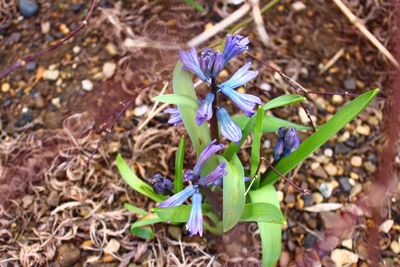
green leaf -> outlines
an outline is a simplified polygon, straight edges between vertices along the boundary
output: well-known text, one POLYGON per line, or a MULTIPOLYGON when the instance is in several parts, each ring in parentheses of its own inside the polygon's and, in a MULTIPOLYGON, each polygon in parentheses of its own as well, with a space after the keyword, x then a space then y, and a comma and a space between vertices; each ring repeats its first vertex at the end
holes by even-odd
POLYGON ((202 5, 196 1, 194 0, 183 0, 185 3, 191 6, 197 10, 197 11, 202 12, 206 12, 206 11, 202 5))
POLYGON ((199 106, 198 102, 191 98, 183 95, 170 94, 166 94, 164 95, 160 95, 152 98, 152 101, 155 102, 161 102, 170 104, 181 105, 191 109, 196 110, 199 106))
POLYGON ((138 215, 145 216, 149 213, 148 212, 131 204, 127 203, 124 203, 124 208, 138 215))
POLYGON ((149 227, 142 227, 132 228, 131 226, 131 233, 134 235, 144 239, 153 239, 154 237, 154 231, 149 227))
MULTIPOLYGON (((275 132, 282 126, 290 126, 295 127, 297 131, 306 130, 310 130, 311 128, 307 126, 304 126, 287 121, 273 116, 268 115, 264 115, 263 122, 263 130, 262 128, 263 133, 270 132, 275 132)), ((240 116, 235 116, 232 118, 239 126, 239 127, 243 129, 243 128, 248 127, 248 123, 251 122, 251 119, 243 115, 238 115, 240 116)), ((252 127, 250 130, 253 131, 252 127)), ((253 128, 254 126, 254 121, 253 123, 253 128)), ((245 131, 244 129, 243 132, 245 131)))
MULTIPOLYGON (((328 121, 317 129, 317 131, 303 142, 296 151, 294 151, 291 155, 280 160, 275 167, 279 171, 283 174, 285 174, 294 168, 327 141, 363 110, 375 97, 378 94, 379 90, 375 89, 361 95, 347 104, 328 121)), ((268 171, 261 185, 273 183, 279 179, 279 175, 272 171, 268 171)))
POLYGON ((175 168, 174 187, 174 193, 177 193, 183 190, 183 169, 184 159, 186 147, 186 137, 183 135, 181 138, 176 154, 175 163, 175 168))
POLYGON ((275 98, 271 100, 264 105, 263 104, 263 109, 266 111, 272 109, 280 107, 297 103, 304 101, 306 98, 300 95, 296 94, 290 94, 288 95, 283 95, 275 98))
POLYGON ((228 231, 238 223, 243 212, 244 207, 245 203, 245 198, 244 194, 245 190, 244 179, 244 172, 243 167, 239 159, 236 154, 235 154, 230 161, 226 161, 223 157, 219 156, 219 158, 227 163, 227 175, 223 179, 223 230, 228 231))
POLYGON ((150 239, 154 238, 154 233, 152 229, 149 226, 156 223, 162 222, 162 220, 155 214, 147 214, 147 215, 143 217, 139 220, 132 224, 130 230, 132 234, 145 239, 150 239))
MULTIPOLYGON (((205 146, 211 142, 209 128, 204 124, 200 126, 195 122, 196 110, 189 108, 185 105, 177 103, 182 119, 183 123, 194 146, 196 151, 197 155, 199 155, 205 146)), ((182 69, 182 63, 178 61, 173 74, 173 90, 175 95, 185 96, 197 102, 197 97, 193 86, 192 77, 190 73, 182 69)))
POLYGON ((242 215, 240 221, 246 221, 267 222, 272 223, 283 224, 284 222, 283 216, 279 208, 272 204, 259 202, 260 203, 252 203, 246 204, 242 215))
POLYGON ((135 174, 124 160, 120 154, 119 153, 116 160, 116 164, 119 171, 122 177, 127 183, 128 185, 136 191, 144 195, 157 202, 162 202, 165 198, 165 196, 158 194, 156 194, 151 186, 143 181, 135 175, 135 174))
MULTIPOLYGON (((263 267, 271 267, 275 266, 280 256, 281 252, 281 246, 282 232, 281 225, 276 223, 264 222, 258 222, 257 224, 259 228, 262 245, 262 261, 263 267)), ((268 185, 256 190, 250 191, 249 195, 252 203, 259 204, 269 204, 273 206, 280 211, 279 199, 278 198, 277 193, 273 185, 268 185)))
MULTIPOLYGON (((180 223, 187 222, 190 212, 192 206, 191 204, 189 205, 183 205, 166 208, 154 208, 152 209, 155 214, 162 220, 166 222, 176 223, 180 223)), ((202 204, 202 208, 203 214, 205 214, 211 211, 211 207, 207 204, 202 204)))
MULTIPOLYGON (((261 141, 262 131, 264 112, 263 108, 260 107, 255 115, 255 124, 253 137, 253 141, 251 151, 251 161, 250 176, 251 178, 255 176, 258 167, 260 162, 260 157, 261 141)), ((253 188, 258 188, 259 180, 258 175, 257 177, 253 184, 253 188)))

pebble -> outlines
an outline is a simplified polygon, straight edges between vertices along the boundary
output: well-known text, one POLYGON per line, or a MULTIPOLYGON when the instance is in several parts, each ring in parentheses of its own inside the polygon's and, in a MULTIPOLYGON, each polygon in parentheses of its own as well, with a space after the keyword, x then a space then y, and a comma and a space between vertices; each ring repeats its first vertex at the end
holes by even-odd
POLYGON ((134 115, 139 117, 145 115, 143 114, 147 113, 148 109, 148 106, 146 105, 142 105, 137 107, 134 109, 134 115))
POLYGON ((43 74, 43 79, 52 81, 56 81, 58 78, 60 73, 59 70, 55 70, 47 69, 49 70, 45 70, 43 74))
POLYGON ((90 80, 86 79, 81 82, 82 86, 82 89, 86 91, 91 91, 93 88, 93 84, 90 80))
POLYGON ((349 154, 347 153, 351 152, 351 148, 350 148, 344 144, 342 143, 338 143, 335 147, 335 153, 339 155, 349 154))
POLYGON ((379 227, 379 231, 384 233, 388 233, 391 229, 393 227, 394 221, 390 219, 382 223, 379 227))
POLYGON ((80 249, 73 244, 71 243, 67 243, 62 245, 61 246, 58 250, 58 254, 57 261, 60 265, 62 267, 73 266, 80 258, 80 249))
POLYGON ((362 185, 358 183, 356 183, 353 187, 353 188, 350 193, 350 196, 349 194, 350 199, 356 196, 360 193, 362 192, 362 185))
POLYGON ((21 115, 16 121, 15 124, 16 127, 21 127, 32 121, 32 113, 30 109, 26 107, 25 106, 22 110, 21 115))
POLYGON ((372 162, 368 161, 364 163, 364 166, 366 170, 370 173, 374 173, 376 169, 376 167, 372 162))
POLYGON ((332 98, 332 103, 335 104, 342 104, 344 100, 343 96, 339 95, 334 95, 332 98))
POLYGON ((369 136, 370 134, 370 127, 367 125, 359 125, 361 126, 357 126, 356 130, 358 134, 359 133, 360 135, 369 136))
POLYGON ((399 254, 400 252, 400 246, 398 242, 396 241, 392 241, 390 245, 391 250, 396 254, 399 254))
POLYGON ((331 176, 333 176, 337 175, 338 168, 333 164, 331 163, 327 163, 329 164, 324 165, 324 168, 327 173, 331 176))
POLYGON ((1 87, 1 91, 5 93, 7 93, 10 89, 10 84, 8 83, 3 83, 1 87))
POLYGON ((34 101, 35 107, 39 109, 44 108, 45 104, 45 102, 43 98, 39 93, 36 97, 35 95, 34 101))
MULTIPOLYGON (((302 123, 308 125, 309 123, 310 122, 308 117, 305 111, 301 108, 300 110, 299 108, 298 114, 302 123)), ((315 125, 316 123, 316 117, 314 115, 310 115, 311 119, 314 123, 315 125)))
POLYGON ((108 43, 105 47, 106 51, 110 54, 108 55, 114 56, 118 54, 117 50, 114 44, 110 43, 108 43))
POLYGON ((349 192, 351 191, 353 186, 350 183, 348 178, 346 177, 343 177, 339 178, 339 183, 344 192, 349 192))
POLYGON ((343 241, 341 245, 344 247, 349 249, 352 250, 353 246, 353 244, 352 239, 347 239, 343 241))
POLYGON ((323 197, 320 193, 316 192, 312 194, 312 198, 314 203, 318 204, 323 202, 323 197))
POLYGON ((48 34, 50 31, 51 25, 49 21, 45 21, 47 22, 43 22, 41 25, 41 32, 44 34, 48 34))
POLYGON ((352 78, 350 78, 346 79, 343 83, 343 87, 344 86, 346 90, 355 90, 357 85, 356 84, 356 79, 352 78))
POLYGON ((23 197, 22 201, 23 205, 23 209, 24 207, 25 209, 29 207, 33 202, 33 198, 34 199, 32 195, 27 195, 23 197))
POLYGON ((318 238, 314 237, 316 236, 310 233, 307 233, 307 234, 304 240, 304 247, 307 249, 312 248, 314 244, 317 239, 318 238))
POLYGON ((36 62, 28 62, 26 66, 26 70, 32 72, 36 70, 38 65, 38 63, 36 62))
POLYGON ((297 1, 292 4, 292 9, 297 12, 298 12, 302 11, 306 9, 306 5, 301 1, 297 1))
POLYGON ((352 166, 355 167, 361 167, 362 165, 362 158, 359 156, 352 156, 350 161, 352 166))
POLYGON ((325 179, 329 178, 328 177, 328 175, 327 174, 321 166, 318 166, 312 173, 313 176, 325 179))
POLYGON ((272 87, 269 83, 261 83, 260 86, 261 89, 265 91, 269 91, 273 88, 272 87))
POLYGON ((349 266, 350 266, 353 264, 358 262, 358 255, 350 251, 343 249, 335 249, 331 254, 331 258, 336 265, 336 267, 349 266))
POLYGON ((59 203, 60 199, 60 197, 59 193, 55 191, 51 191, 49 195, 47 201, 47 205, 48 203, 49 207, 57 207, 59 203))
POLYGON ((69 33, 70 31, 68 27, 64 24, 61 24, 59 28, 64 35, 65 33, 65 35, 69 33))
POLYGON ((20 12, 24 17, 29 18, 33 17, 34 16, 38 13, 39 7, 36 1, 34 0, 18 0, 18 7, 20 12))
POLYGON ((78 54, 81 50, 82 49, 78 46, 74 46, 73 48, 73 52, 74 54, 78 54))
POLYGON ((271 147, 271 143, 270 140, 266 139, 268 140, 265 140, 263 144, 264 148, 266 148, 267 149, 271 147))
POLYGON ((115 74, 116 68, 117 67, 115 63, 111 62, 106 62, 103 66, 102 71, 105 78, 108 79, 112 77, 115 74))
POLYGON ((319 186, 319 190, 321 193, 325 198, 329 198, 331 196, 333 189, 333 187, 331 183, 323 183, 319 186))
POLYGON ((330 148, 326 148, 324 151, 324 155, 327 157, 332 157, 333 155, 333 150, 330 148))
POLYGON ((182 237, 182 229, 180 227, 174 226, 169 226, 167 229, 167 233, 175 240, 180 240, 182 237))
POLYGON ((345 131, 338 139, 339 142, 346 142, 350 137, 350 133, 349 131, 345 131))
POLYGON ((118 252, 118 249, 119 251, 121 245, 120 244, 117 239, 112 238, 107 244, 105 248, 104 247, 105 252, 109 253, 111 253, 109 254, 118 252))
POLYGON ((59 97, 56 97, 52 99, 51 102, 55 107, 60 108, 61 106, 61 102, 59 97))

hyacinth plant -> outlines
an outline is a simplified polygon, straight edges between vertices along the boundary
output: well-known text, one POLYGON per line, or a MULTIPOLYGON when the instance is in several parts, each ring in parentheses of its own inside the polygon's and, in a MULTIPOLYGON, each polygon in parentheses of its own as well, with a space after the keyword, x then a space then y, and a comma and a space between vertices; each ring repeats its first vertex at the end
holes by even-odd
POLYGON ((185 135, 181 139, 176 155, 175 177, 173 181, 158 174, 151 177, 146 182, 136 176, 119 154, 117 158, 117 166, 122 176, 133 189, 157 202, 157 207, 148 212, 129 204, 124 205, 127 209, 137 214, 141 218, 132 224, 131 231, 134 235, 144 238, 154 238, 151 224, 160 223, 180 224, 184 223, 189 235, 203 235, 205 231, 220 235, 228 231, 240 222, 257 222, 262 242, 262 266, 274 266, 279 258, 281 250, 281 228, 285 221, 280 209, 280 205, 274 183, 282 177, 304 194, 307 193, 284 176, 326 142, 366 107, 378 93, 377 89, 364 93, 347 104, 325 123, 319 126, 307 139, 300 141, 297 131, 310 131, 309 127, 300 125, 266 114, 268 110, 296 104, 305 100, 303 96, 297 94, 283 95, 263 103, 259 96, 237 92, 237 89, 257 77, 259 71, 251 70, 251 62, 246 63, 227 80, 221 82, 219 75, 232 58, 242 56, 248 50, 249 38, 238 35, 228 35, 222 52, 206 48, 199 54, 195 48, 179 53, 180 60, 176 65, 173 76, 173 94, 157 96, 153 100, 176 105, 164 111, 170 115, 169 123, 177 127, 185 127, 198 157, 195 166, 183 166, 186 144, 185 135), (261 156, 261 136, 267 132, 277 132, 277 139, 272 155, 261 156), (244 142, 250 134, 252 138, 250 162, 242 162, 238 155, 244 142), (198 98, 193 83, 193 74, 210 88, 205 96, 198 98), (225 105, 219 99, 224 94, 244 115, 230 116, 225 105), (260 172, 261 161, 265 158, 273 158, 265 172, 260 172))

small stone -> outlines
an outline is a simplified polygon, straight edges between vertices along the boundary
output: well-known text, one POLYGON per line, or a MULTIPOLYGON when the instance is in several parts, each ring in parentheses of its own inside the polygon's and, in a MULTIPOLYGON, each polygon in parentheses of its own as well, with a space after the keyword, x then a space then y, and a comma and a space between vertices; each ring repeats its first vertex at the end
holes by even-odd
POLYGON ((3 83, 1 87, 1 91, 5 93, 9 92, 10 88, 11 87, 9 83, 3 83))
POLYGON ((33 198, 34 199, 32 195, 28 195, 24 196, 22 200, 23 204, 23 208, 25 208, 25 209, 29 207, 33 202, 33 198))
POLYGON ((73 48, 73 52, 74 54, 78 54, 81 50, 82 49, 78 46, 74 46, 73 48))
POLYGON ((318 238, 314 237, 316 236, 310 233, 307 233, 307 234, 304 240, 304 247, 307 249, 312 248, 314 244, 317 239, 318 238))
POLYGON ((400 252, 400 246, 398 242, 396 241, 392 241, 390 245, 391 250, 396 254, 399 254, 400 252))
POLYGON ((352 78, 348 78, 350 79, 346 79, 343 83, 344 86, 346 90, 355 90, 357 85, 356 84, 356 79, 352 78))
POLYGON ((282 202, 284 198, 284 195, 282 191, 277 191, 277 197, 279 202, 282 202))
POLYGON ((343 177, 339 178, 339 183, 344 192, 350 192, 352 189, 352 185, 350 183, 348 178, 346 177, 343 177))
POLYGON ((81 82, 82 86, 82 89, 86 91, 91 91, 93 88, 93 84, 90 80, 86 79, 81 82))
POLYGON ((118 249, 119 251, 121 245, 120 244, 116 239, 112 238, 107 244, 105 248, 104 249, 106 253, 110 253, 110 254, 118 252, 118 249))
POLYGON ((59 97, 56 97, 52 99, 51 102, 56 108, 60 108, 61 106, 61 102, 59 97))
POLYGON ((139 117, 144 115, 148 110, 148 106, 146 105, 142 105, 137 107, 134 109, 134 115, 139 117))
POLYGON ((323 183, 319 186, 319 190, 321 193, 325 198, 329 198, 331 196, 333 189, 333 187, 331 183, 323 183))
POLYGON ((266 83, 261 83, 260 86, 261 89, 265 91, 271 91, 272 88, 270 84, 266 83))
POLYGON ((59 193, 55 191, 51 191, 48 197, 47 202, 48 206, 51 207, 57 207, 59 203, 60 198, 59 193))
POLYGON ((358 183, 356 183, 353 187, 353 188, 350 193, 349 197, 350 199, 356 196, 360 193, 362 192, 362 185, 358 183))
POLYGON ((102 71, 105 78, 107 79, 111 78, 114 74, 116 70, 116 66, 117 67, 115 63, 111 62, 106 62, 103 66, 102 71))
POLYGON ((73 244, 71 243, 67 243, 62 245, 61 246, 58 250, 58 254, 57 261, 60 265, 61 267, 65 267, 74 265, 80 258, 80 249, 73 244))
POLYGON ((298 12, 302 11, 306 9, 306 5, 301 1, 297 1, 292 4, 292 9, 297 12, 298 12))
POLYGON ((372 162, 368 161, 364 163, 364 168, 370 173, 374 173, 376 169, 376 167, 372 162))
POLYGON ((34 16, 38 13, 39 7, 36 1, 32 0, 18 0, 18 7, 20 12, 24 17, 29 18, 33 17, 34 16))
POLYGON ((319 166, 320 168, 320 163, 318 162, 312 162, 311 165, 311 169, 314 170, 316 170, 319 166))
POLYGON ((344 247, 349 249, 352 250, 353 246, 353 244, 352 239, 347 239, 343 241, 341 245, 344 247))
POLYGON ((391 229, 393 227, 394 221, 390 219, 382 223, 379 227, 379 231, 384 233, 388 233, 391 229))
POLYGON ((61 24, 59 28, 64 35, 65 33, 65 35, 69 33, 70 31, 70 30, 65 24, 61 24))
POLYGON ((59 74, 59 70, 53 69, 55 70, 51 69, 47 69, 49 70, 45 70, 43 74, 43 79, 52 81, 56 81, 58 79, 60 72, 59 74))
POLYGON ((344 249, 336 249, 332 252, 331 257, 331 258, 336 265, 336 267, 339 267, 350 266, 353 264, 358 262, 358 255, 354 253, 344 249))
POLYGON ((45 102, 43 98, 39 93, 36 97, 35 95, 34 101, 35 107, 39 109, 40 109, 44 108, 45 104, 45 102))
POLYGON ((169 235, 170 236, 175 240, 180 240, 182 237, 182 229, 180 227, 174 226, 168 226, 167 231, 167 232, 169 235))
POLYGON ((332 103, 338 105, 343 103, 344 99, 341 95, 334 95, 332 98, 332 103))
POLYGON ((370 134, 370 127, 367 125, 361 125, 356 128, 357 133, 361 134, 359 135, 369 136, 370 134))
POLYGON ((362 165, 362 158, 359 156, 352 156, 350 161, 352 166, 355 167, 361 167, 362 165))
POLYGON ((43 22, 41 25, 41 32, 44 34, 48 34, 50 31, 51 25, 49 21, 45 21, 47 22, 43 22))
POLYGON ((329 164, 324 165, 324 168, 327 173, 331 176, 333 176, 337 175, 337 171, 338 171, 337 167, 333 164, 331 163, 327 163, 329 164))
POLYGON ((350 137, 350 133, 349 131, 345 131, 340 137, 339 135, 338 141, 341 142, 346 142, 350 137))
MULTIPOLYGON (((310 120, 307 115, 303 108, 299 109, 298 114, 302 123, 308 125, 310 122, 310 120)), ((315 125, 316 123, 316 117, 314 115, 310 115, 311 119, 312 120, 315 125)))
POLYGON ((270 140, 266 139, 268 140, 265 140, 263 144, 264 148, 266 148, 267 149, 271 147, 271 143, 270 140))
POLYGON ((279 259, 279 266, 281 267, 285 267, 289 266, 290 260, 291 260, 290 255, 287 251, 283 251, 279 259))
POLYGON ((333 155, 333 150, 330 148, 326 148, 324 151, 324 155, 327 157, 332 157, 333 155))
POLYGON ((36 70, 38 65, 38 63, 36 62, 28 62, 26 66, 26 70, 32 72, 36 70))
POLYGON ((320 178, 327 179, 328 177, 328 176, 325 170, 320 166, 318 166, 312 173, 313 176, 320 178))

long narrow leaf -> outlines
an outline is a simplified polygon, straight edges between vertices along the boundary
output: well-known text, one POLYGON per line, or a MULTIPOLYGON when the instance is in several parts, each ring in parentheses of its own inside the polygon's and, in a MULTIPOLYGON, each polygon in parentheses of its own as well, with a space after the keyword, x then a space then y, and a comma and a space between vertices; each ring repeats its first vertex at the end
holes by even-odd
POLYGON ((186 147, 186 140, 185 136, 182 136, 176 153, 175 164, 175 168, 174 187, 174 193, 177 193, 183 190, 183 166, 185 153, 186 147))
MULTIPOLYGON (((328 121, 326 123, 319 127, 317 131, 303 142, 296 151, 295 151, 288 157, 286 157, 279 161, 275 168, 283 174, 285 174, 294 168, 305 159, 309 156, 317 149, 326 142, 364 109, 375 97, 379 91, 377 88, 361 95, 346 105, 339 111, 328 121)), ((269 171, 263 180, 262 185, 273 183, 279 179, 279 176, 276 172, 269 171)))
POLYGON ((246 204, 242 215, 240 221, 246 221, 267 222, 272 223, 283 224, 284 222, 283 216, 279 208, 272 204, 259 202, 261 203, 252 203, 246 204))
MULTIPOLYGON (((161 219, 166 222, 179 223, 187 222, 191 209, 192 205, 188 205, 183 205, 166 208, 154 208, 152 209, 155 214, 161 219)), ((202 204, 202 208, 203 214, 206 214, 212 211, 208 204, 202 204)))
POLYGON ((149 213, 148 212, 131 204, 127 203, 124 203, 124 208, 138 215, 145 216, 149 213))
POLYGON ((191 98, 187 96, 181 95, 171 94, 167 94, 165 95, 160 95, 152 98, 153 101, 157 101, 170 104, 181 105, 191 109, 196 110, 199 106, 198 102, 191 98))
POLYGON ((165 196, 158 194, 156 194, 151 186, 143 181, 139 178, 136 175, 130 168, 126 162, 124 160, 120 154, 119 153, 116 159, 116 164, 119 171, 122 177, 127 183, 128 185, 136 191, 144 195, 157 202, 162 202, 165 198, 165 196))
POLYGON ((221 155, 219 158, 227 163, 227 170, 228 174, 223 178, 223 230, 228 231, 238 223, 243 212, 245 202, 244 191, 245 193, 244 176, 244 172, 243 167, 237 155, 234 155, 230 161, 226 161, 221 155))
MULTIPOLYGON (((260 107, 257 112, 255 116, 255 124, 254 128, 253 141, 251 151, 251 162, 250 173, 250 177, 254 177, 256 174, 256 172, 260 162, 261 142, 262 131, 264 112, 263 108, 260 107)), ((253 184, 253 188, 258 188, 259 182, 259 178, 256 178, 256 179, 253 184)))
POLYGON ((300 95, 296 94, 290 94, 288 95, 283 95, 275 98, 271 100, 264 105, 263 106, 264 111, 280 107, 297 103, 304 101, 306 98, 300 95))
MULTIPOLYGON (((281 237, 282 239, 281 225, 276 223, 264 222, 258 222, 257 224, 259 228, 262 245, 262 261, 263 267, 271 267, 275 266, 280 256, 281 252, 281 237)), ((258 190, 250 191, 250 198, 252 203, 260 204, 258 203, 273 205, 276 209, 280 210, 279 202, 276 191, 273 185, 268 185, 263 187, 258 190)))

